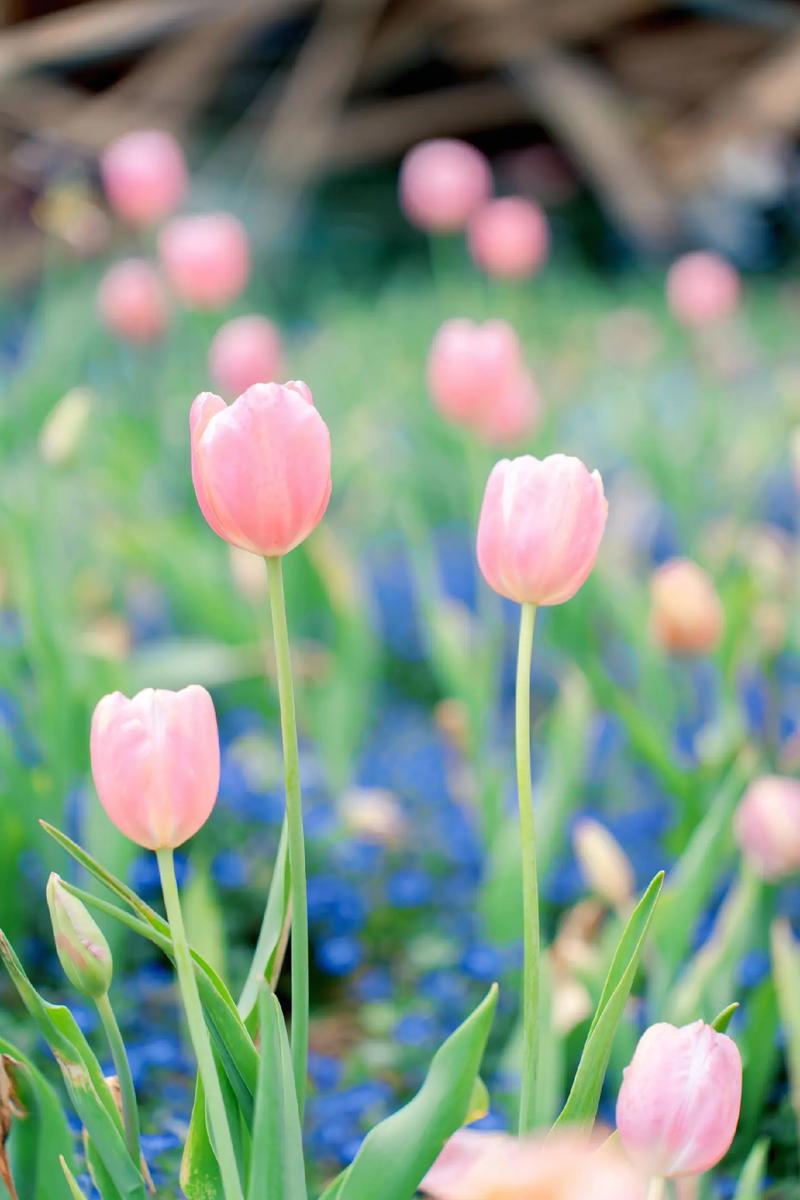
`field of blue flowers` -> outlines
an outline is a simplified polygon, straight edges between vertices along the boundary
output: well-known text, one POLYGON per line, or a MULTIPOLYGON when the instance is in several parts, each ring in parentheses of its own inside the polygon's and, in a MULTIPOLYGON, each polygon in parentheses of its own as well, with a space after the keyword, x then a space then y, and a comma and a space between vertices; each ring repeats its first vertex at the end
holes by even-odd
MULTIPOLYGON (((51 869, 94 893, 98 884, 45 836, 40 818, 58 827, 156 908, 161 900, 155 857, 119 835, 95 800, 89 767, 90 715, 102 694, 202 684, 212 692, 220 724, 221 778, 215 819, 175 855, 191 943, 238 990, 246 978, 276 857, 284 811, 282 752, 266 579, 260 561, 210 535, 195 501, 189 469, 188 410, 196 394, 211 387, 207 352, 219 325, 237 313, 262 312, 280 328, 285 377, 307 380, 332 435, 334 492, 326 520, 283 564, 299 716, 311 969, 309 1088, 304 1133, 310 1187, 317 1190, 353 1160, 367 1131, 418 1089, 434 1050, 465 1020, 496 980, 501 988, 482 1073, 489 1097, 475 1129, 515 1130, 521 1052, 522 884, 514 770, 514 691, 518 608, 486 587, 475 562, 475 532, 486 477, 500 453, 437 412, 426 385, 426 361, 435 332, 448 317, 505 318, 518 332, 543 406, 539 425, 511 453, 572 453, 603 475, 610 517, 594 573, 570 603, 542 609, 537 625, 531 695, 534 788, 545 957, 537 1125, 551 1125, 563 1105, 621 928, 657 871, 668 875, 612 1049, 598 1116, 611 1129, 620 1082, 642 1032, 658 1020, 683 1025, 738 1004, 728 1028, 744 1060, 742 1116, 731 1151, 714 1172, 683 1185, 680 1197, 797 1198, 800 1059, 800 881, 790 868, 768 881, 749 866, 734 835, 734 814, 753 779, 795 776, 800 765, 800 625, 797 620, 800 489, 789 443, 800 418, 799 294, 791 277, 745 280, 737 311, 712 328, 686 329, 668 308, 662 271, 603 278, 579 268, 556 234, 548 264, 529 282, 486 282, 455 241, 438 248, 432 270, 422 239, 395 265, 368 279, 335 260, 296 290, 293 273, 314 267, 258 256, 248 292, 220 314, 175 308, 169 332, 151 345, 126 344, 101 324, 95 302, 98 281, 129 235, 86 262, 55 235, 38 289, 5 313, 0 451, 0 924, 45 998, 68 1004, 105 1067, 108 1054, 93 1006, 68 987, 56 954, 43 892, 51 869), (680 652, 655 635, 652 580, 659 565, 688 557, 707 571, 725 618, 716 645, 680 652)), ((159 1195, 172 1196, 193 1099, 194 1069, 168 959, 109 920, 101 923, 114 955, 113 995, 142 1112, 142 1148, 159 1195)), ((0 1034, 59 1087, 58 1071, 9 982, 0 989, 0 1034)), ((289 1015, 288 969, 274 984, 289 1015)), ((77 1186, 94 1195, 78 1153, 77 1186)))

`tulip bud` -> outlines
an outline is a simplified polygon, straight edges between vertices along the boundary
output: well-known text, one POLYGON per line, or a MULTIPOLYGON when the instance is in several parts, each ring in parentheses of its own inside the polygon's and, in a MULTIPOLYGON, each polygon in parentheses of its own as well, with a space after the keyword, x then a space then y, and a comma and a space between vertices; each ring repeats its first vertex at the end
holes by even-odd
POLYGON ((267 319, 258 315, 250 315, 236 318, 224 324, 215 335, 209 351, 209 368, 212 378, 223 393, 236 397, 255 384, 275 381, 280 372, 282 352, 280 336, 275 326, 267 319))
POLYGON ((206 689, 194 684, 178 692, 146 689, 130 699, 118 692, 106 696, 98 703, 93 716, 91 734, 91 763, 97 794, 110 819, 125 836, 149 850, 174 849, 196 833, 209 817, 216 800, 220 773, 219 739, 213 703, 206 689))
POLYGON ((136 344, 146 344, 159 338, 164 332, 168 322, 167 302, 160 279, 154 267, 147 260, 131 258, 115 264, 104 275, 98 288, 97 305, 100 317, 106 328, 120 339, 136 344))
POLYGON ((740 291, 739 275, 733 267, 718 255, 710 252, 696 252, 682 256, 671 266, 667 278, 667 299, 674 316, 685 326, 697 328, 717 323, 729 317, 737 307, 740 291))
POLYGON ((764 776, 751 783, 738 807, 734 820, 734 830, 743 855, 756 874, 766 880, 775 881, 800 870, 800 781, 782 776, 764 776))
POLYGON ((514 385, 522 370, 522 352, 518 336, 510 324, 502 320, 489 320, 482 324, 459 318, 445 321, 437 332, 430 349, 427 367, 427 383, 434 402, 443 415, 457 424, 475 427, 483 409, 493 404, 496 397, 514 385))
POLYGON ((530 277, 544 264, 549 248, 549 232, 546 217, 538 206, 520 197, 509 197, 489 201, 474 213, 468 226, 468 246, 473 259, 480 268, 493 278, 524 279, 530 277))
POLYGON ((114 140, 102 154, 100 165, 104 187, 110 204, 122 218, 138 225, 148 225, 163 219, 177 207, 187 187, 187 170, 181 149, 173 136, 161 130, 132 131, 114 140))
POLYGON ((715 649, 722 635, 724 616, 721 603, 710 577, 702 567, 688 559, 672 559, 659 567, 653 574, 650 585, 651 599, 650 628, 655 642, 671 654, 700 655, 709 653, 715 649))
POLYGON ((190 419, 192 475, 199 506, 210 527, 227 542, 261 556, 284 555, 305 539, 322 519, 331 495, 331 455, 329 430, 313 404, 309 388, 299 381, 284 385, 262 384, 250 388, 230 406, 211 393, 202 393, 192 404, 190 419))
POLYGON ((56 404, 45 419, 40 432, 38 442, 40 454, 44 461, 51 464, 60 464, 69 460, 77 451, 90 417, 93 401, 92 393, 86 388, 76 387, 69 390, 56 404))
POLYGON ((454 232, 463 229, 473 211, 490 195, 492 188, 491 172, 485 156, 472 145, 456 139, 434 139, 420 143, 408 152, 403 161, 400 174, 400 202, 407 219, 419 228, 436 233, 454 232))
POLYGON ((634 872, 629 859, 612 834, 601 823, 584 817, 576 825, 573 832, 573 840, 576 856, 588 884, 592 891, 615 909, 624 911, 630 906, 635 884, 634 872))
POLYGON ((475 424, 476 433, 482 440, 491 445, 511 444, 534 432, 540 416, 541 402, 535 379, 529 371, 521 370, 509 386, 498 394, 491 403, 484 405, 478 414, 475 424))
POLYGON ((728 1151, 737 1128, 742 1096, 742 1064, 739 1051, 732 1039, 700 1021, 680 1028, 664 1023, 651 1026, 640 1039, 632 1061, 625 1071, 617 1103, 617 1126, 624 1148, 633 1162, 651 1176, 669 1178, 701 1174, 716 1165, 728 1151))
POLYGON ((225 307, 243 291, 250 273, 250 251, 247 233, 239 220, 228 212, 213 213, 175 218, 161 232, 158 245, 160 260, 168 280, 177 295, 188 307, 209 310, 225 307))
POLYGON ((500 460, 489 475, 481 511, 477 539, 478 563, 487 582, 497 593, 521 604, 554 605, 570 599, 583 584, 594 566, 607 517, 607 505, 599 472, 590 473, 579 459, 558 453, 541 460, 531 456, 500 460))
POLYGON ((113 966, 111 953, 106 939, 82 902, 66 890, 59 876, 52 872, 47 883, 46 893, 58 956, 65 973, 75 988, 85 996, 96 998, 106 995, 111 983, 113 966))

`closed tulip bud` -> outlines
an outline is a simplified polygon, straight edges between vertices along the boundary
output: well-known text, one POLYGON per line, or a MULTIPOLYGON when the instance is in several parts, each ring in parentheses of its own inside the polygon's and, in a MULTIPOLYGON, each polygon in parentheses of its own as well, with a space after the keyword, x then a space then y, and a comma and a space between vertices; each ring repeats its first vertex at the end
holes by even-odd
POLYGON ((653 574, 650 585, 651 598, 650 629, 655 642, 668 652, 683 655, 701 655, 711 653, 719 643, 724 625, 724 615, 721 603, 708 572, 689 559, 672 559, 660 566, 653 574))
POLYGON ((77 387, 69 390, 56 404, 47 416, 39 434, 38 445, 41 456, 44 461, 51 464, 60 464, 66 462, 75 454, 79 447, 90 418, 93 404, 93 396, 89 389, 82 387, 77 387))
POLYGON ((273 323, 258 314, 233 318, 219 329, 212 342, 209 353, 209 369, 212 377, 222 393, 236 397, 255 384, 273 382, 280 373, 282 354, 280 335, 273 323))
POLYGON ((697 328, 721 322, 734 312, 739 301, 740 289, 739 277, 735 268, 718 255, 710 252, 694 252, 679 258, 670 268, 667 278, 667 299, 673 314, 679 322, 688 327, 697 328))
POLYGON ((165 331, 168 321, 168 307, 161 281, 154 267, 147 260, 131 258, 120 262, 111 267, 103 277, 98 288, 97 303, 99 315, 106 328, 120 339, 136 344, 146 344, 157 340, 165 331))
POLYGON ((492 186, 491 172, 485 156, 472 145, 456 139, 434 139, 421 143, 408 152, 403 161, 400 174, 400 202, 407 219, 419 228, 435 233, 449 233, 463 229, 472 213, 491 194, 492 186))
POLYGON ((262 384, 250 388, 229 407, 219 396, 203 392, 192 404, 190 419, 192 475, 199 507, 212 529, 226 541, 252 553, 270 557, 286 554, 310 534, 325 513, 331 494, 331 457, 329 429, 316 409, 306 383, 291 382, 284 385, 262 384))
POLYGON ((640 1039, 631 1064, 625 1070, 617 1104, 617 1126, 624 1148, 632 1161, 651 1176, 667 1178, 698 1175, 712 1168, 724 1157, 732 1142, 739 1118, 742 1090, 742 1064, 739 1050, 731 1038, 698 1021, 680 1028, 664 1023, 651 1026, 640 1039))
POLYGON ((174 849, 196 833, 207 820, 216 802, 220 771, 219 739, 212 698, 203 687, 194 684, 180 691, 145 689, 130 699, 117 691, 104 697, 95 708, 91 732, 91 765, 98 796, 109 818, 123 834, 142 847, 153 850, 174 849))
POLYGON ((760 877, 766 880, 775 881, 800 870, 800 781, 783 776, 764 776, 751 783, 739 805, 734 820, 734 829, 739 846, 747 862, 760 877))
POLYGON ((57 953, 63 969, 73 986, 85 996, 97 998, 106 994, 111 984, 113 967, 111 952, 104 936, 82 902, 66 890, 59 876, 51 872, 46 890, 57 953))
POLYGON ((549 251, 549 231, 546 217, 538 206, 521 197, 508 197, 490 201, 473 214, 468 227, 468 246, 475 264, 492 277, 512 279, 524 279, 530 277, 543 265, 549 251))
POLYGON ((159 256, 166 275, 177 296, 191 309, 213 310, 225 307, 243 291, 250 274, 250 249, 246 230, 238 218, 224 212, 174 218, 163 230, 159 238, 159 256))
POLYGON ((181 201, 187 186, 187 171, 181 148, 171 134, 158 130, 146 130, 128 133, 114 140, 102 154, 100 164, 102 179, 109 202, 118 215, 133 224, 146 225, 154 223, 169 215, 181 201))
POLYGON ((517 334, 509 324, 502 320, 490 320, 480 325, 466 319, 457 318, 446 321, 437 332, 429 353, 427 368, 428 386, 435 404, 443 415, 456 423, 472 427, 478 422, 482 410, 493 403, 495 398, 514 385, 522 370, 522 352, 517 334))
POLYGON ((570 599, 584 583, 594 566, 607 519, 607 505, 599 472, 590 472, 579 459, 558 453, 541 460, 531 456, 500 460, 490 474, 482 504, 477 539, 478 564, 487 582, 497 593, 520 604, 555 605, 570 599))
POLYGON ((630 906, 635 884, 635 876, 629 859, 617 841, 605 826, 589 818, 582 818, 576 825, 573 832, 573 841, 576 857, 591 890, 614 908, 624 912, 630 906))

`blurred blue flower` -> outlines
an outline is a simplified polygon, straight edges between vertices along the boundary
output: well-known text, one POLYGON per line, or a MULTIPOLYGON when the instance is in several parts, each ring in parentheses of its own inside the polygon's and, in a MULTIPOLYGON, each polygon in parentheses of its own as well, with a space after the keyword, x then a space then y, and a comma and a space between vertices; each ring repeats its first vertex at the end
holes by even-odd
POLYGON ((429 903, 433 894, 433 882, 429 872, 409 865, 398 870, 389 877, 386 887, 387 901, 395 907, 401 909, 420 906, 429 903))
POLYGON ((430 1043, 437 1038, 437 1025, 435 1020, 429 1013, 410 1013, 404 1014, 395 1025, 393 1031, 394 1039, 401 1045, 421 1047, 430 1043))
POLYGON ((349 936, 335 936, 326 939, 316 945, 315 949, 316 959, 321 970, 328 974, 336 976, 349 974, 359 966, 363 958, 363 947, 357 939, 349 936))

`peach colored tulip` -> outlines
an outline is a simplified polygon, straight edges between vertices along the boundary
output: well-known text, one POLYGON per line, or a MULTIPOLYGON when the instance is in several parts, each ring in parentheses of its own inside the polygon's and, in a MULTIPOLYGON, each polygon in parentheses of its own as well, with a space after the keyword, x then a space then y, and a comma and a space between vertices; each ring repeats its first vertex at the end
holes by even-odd
POLYGON ((590 1139, 575 1131, 558 1131, 548 1138, 538 1137, 515 1138, 505 1134, 484 1134, 466 1129, 460 1131, 451 1138, 420 1186, 420 1191, 436 1200, 595 1200, 645 1200, 644 1182, 618 1152, 597 1146, 599 1141, 590 1139))
POLYGON ((209 368, 212 377, 222 392, 235 397, 241 394, 254 384, 274 381, 281 370, 282 347, 278 330, 269 320, 257 314, 234 318, 220 328, 212 341, 209 354, 209 368))
POLYGON ((187 185, 187 171, 181 148, 171 134, 158 130, 142 130, 123 135, 112 142, 102 154, 100 163, 102 180, 110 204, 123 219, 138 225, 146 225, 159 221, 174 211, 184 195, 187 185))
POLYGON ((218 309, 226 306, 244 290, 250 273, 250 249, 247 234, 241 222, 231 214, 222 212, 174 218, 162 231, 159 238, 159 255, 168 280, 179 298, 189 307, 200 309, 218 309))
POLYGON ((541 460, 529 455, 496 463, 488 479, 481 512, 477 540, 478 563, 487 582, 496 592, 516 602, 543 605, 561 604, 572 597, 583 584, 594 566, 607 519, 607 505, 599 472, 590 473, 579 459, 558 453, 541 460))
POLYGON ((650 1027, 640 1039, 632 1061, 625 1071, 617 1103, 617 1126, 624 1148, 634 1164, 652 1176, 667 1178, 698 1175, 712 1168, 724 1157, 732 1142, 738 1122, 742 1091, 742 1064, 739 1051, 732 1039, 700 1021, 678 1028, 664 1022, 650 1027))
POLYGON ((137 344, 146 344, 159 338, 165 331, 168 321, 168 308, 163 286, 155 268, 145 259, 131 258, 115 264, 104 274, 98 289, 97 302, 99 315, 104 325, 120 339, 137 344))
POLYGON ((739 805, 734 820, 736 838, 746 860, 756 873, 765 880, 776 881, 790 874, 800 871, 800 780, 779 776, 764 776, 751 783, 739 805))
POLYGON ((667 275, 667 297, 670 308, 678 321, 688 327, 699 327, 718 323, 730 316, 737 307, 740 294, 739 274, 732 265, 715 253, 709 252, 694 252, 683 256, 674 262, 667 275))
POLYGON ((305 539, 323 517, 331 495, 331 455, 329 429, 315 407, 308 386, 298 381, 285 384, 259 384, 250 388, 229 407, 214 393, 201 393, 193 403, 190 418, 192 476, 200 509, 213 531, 233 545, 263 556, 284 555, 305 539))
POLYGON ((117 691, 102 698, 94 712, 91 733, 91 757, 93 777, 100 801, 113 823, 131 840, 150 850, 175 848, 195 834, 209 817, 217 797, 220 768, 219 740, 213 703, 206 689, 194 684, 178 692, 146 689, 130 699, 117 691))
POLYGON ((447 233, 463 229, 472 213, 491 194, 492 186, 491 172, 485 156, 472 145, 456 139, 433 139, 419 144, 406 154, 400 171, 400 203, 410 223, 433 233, 447 233))
POLYGON ((455 318, 444 322, 435 335, 428 358, 427 371, 428 386, 435 403, 444 416, 457 423, 470 426, 477 420, 480 410, 494 398, 514 385, 522 369, 522 352, 517 334, 509 324, 502 320, 490 320, 480 325, 467 319, 455 318))
POLYGON ((490 201, 475 212, 471 218, 468 229, 468 246, 475 263, 490 276, 502 278, 521 279, 531 277, 543 264, 549 251, 549 231, 546 217, 538 206, 521 197, 508 197, 490 201))
POLYGON ((724 612, 712 580, 704 569, 691 560, 678 558, 667 561, 654 571, 650 584, 651 602, 650 627, 653 638, 666 652, 684 655, 700 655, 712 652, 720 641, 724 624, 724 612))

